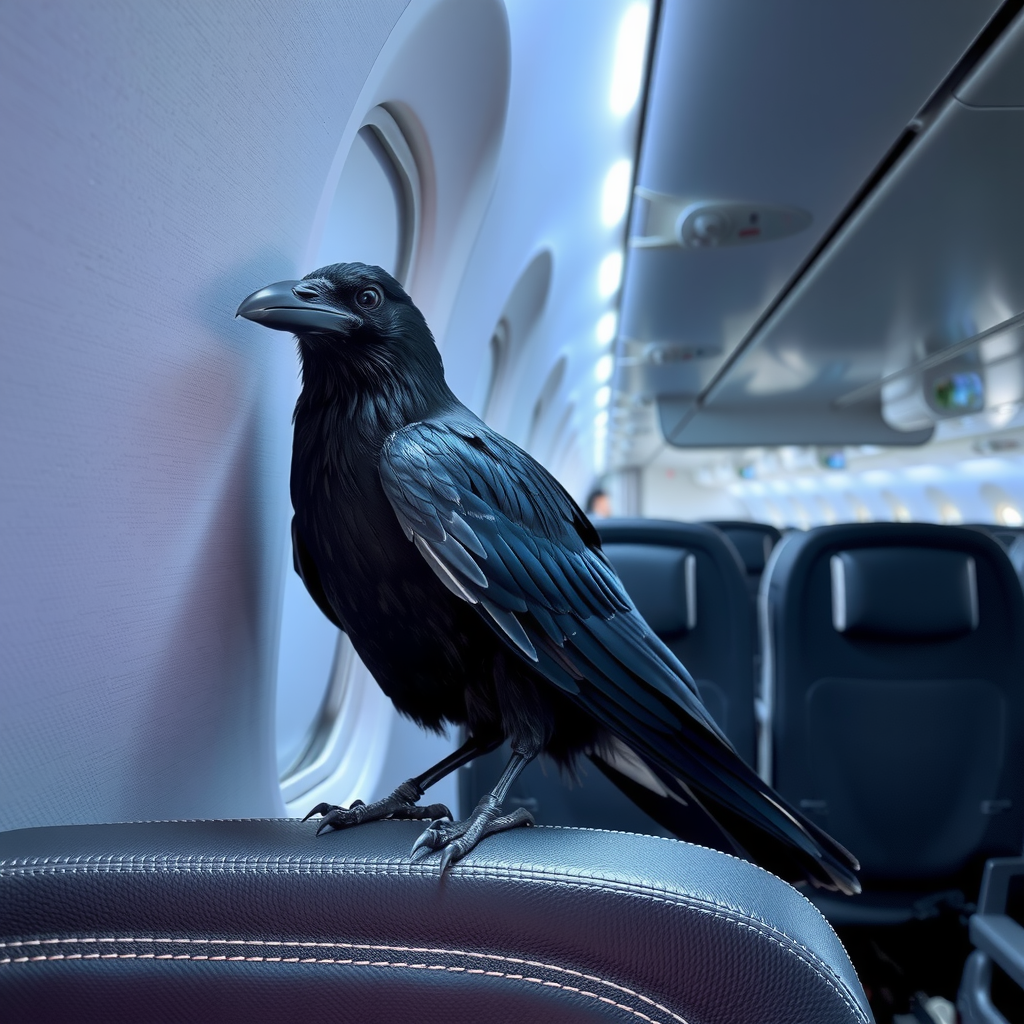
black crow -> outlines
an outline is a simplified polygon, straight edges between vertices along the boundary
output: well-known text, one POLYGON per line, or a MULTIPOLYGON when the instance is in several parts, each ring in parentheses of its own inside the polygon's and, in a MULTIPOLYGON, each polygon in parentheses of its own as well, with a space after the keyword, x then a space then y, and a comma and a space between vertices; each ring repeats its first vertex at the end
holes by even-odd
POLYGON ((597 532, 571 497, 543 467, 462 405, 446 384, 441 359, 425 320, 398 282, 378 267, 354 263, 325 266, 299 281, 274 283, 243 300, 237 315, 298 336, 303 386, 295 411, 291 485, 294 565, 323 614, 342 629, 395 708, 429 730, 463 725, 469 738, 458 750, 381 801, 344 808, 319 804, 320 831, 387 817, 437 817, 413 846, 417 855, 442 850, 441 871, 490 833, 533 821, 523 808, 503 815, 502 803, 517 774, 541 751, 568 769, 585 753, 647 812, 683 838, 707 834, 697 819, 714 819, 719 845, 752 858, 779 874, 850 893, 859 891, 854 857, 788 805, 743 762, 704 708, 689 674, 639 615, 603 554, 597 532), (416 807, 427 786, 508 738, 514 753, 497 784, 464 822, 453 821, 444 806, 416 807))

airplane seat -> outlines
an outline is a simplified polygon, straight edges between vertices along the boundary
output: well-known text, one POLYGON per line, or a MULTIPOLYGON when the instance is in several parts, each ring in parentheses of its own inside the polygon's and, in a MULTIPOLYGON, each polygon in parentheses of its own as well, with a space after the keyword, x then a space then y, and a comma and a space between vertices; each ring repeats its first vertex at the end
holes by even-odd
POLYGON ((721 531, 735 547, 746 569, 748 584, 752 594, 756 598, 761 576, 773 549, 782 537, 781 531, 769 524, 746 521, 707 521, 707 524, 721 531))
POLYGON ((0 832, 0 1004, 8 1021, 147 1022, 385 1022, 415 1020, 423 1024, 612 1021, 678 1022, 868 1024, 872 1018, 863 990, 838 938, 819 913, 790 886, 751 864, 700 847, 651 837, 554 827, 521 828, 489 837, 440 878, 436 856, 413 862, 408 853, 424 822, 387 820, 317 837, 312 822, 266 819, 55 826, 0 832))
POLYGON ((1020 536, 1015 539, 1008 549, 1007 554, 1017 576, 1024 588, 1024 536, 1020 536))
POLYGON ((612 519, 597 522, 604 550, 641 614, 688 670, 697 685, 704 704, 747 763, 755 764, 754 673, 755 620, 748 607, 745 563, 738 550, 720 530, 706 524, 637 519, 612 519))
MULTIPOLYGON (((626 518, 599 520, 596 524, 605 552, 641 614, 693 676, 705 705, 744 759, 753 766, 755 757, 754 691, 754 647, 755 625, 741 559, 729 541, 715 528, 700 524, 626 518)), ((514 783, 506 801, 506 807, 524 806, 542 823, 619 829, 669 837, 671 833, 639 809, 588 761, 579 766, 581 779, 568 783, 545 758, 537 758, 514 783)), ((498 778, 510 754, 508 744, 460 770, 460 805, 467 813, 498 778)))
POLYGON ((773 561, 762 585, 762 626, 766 643, 763 688, 767 701, 773 786, 861 860, 864 894, 852 899, 813 896, 833 924, 896 923, 930 915, 938 903, 965 904, 976 896, 982 867, 987 857, 1019 854, 1024 833, 1024 594, 998 542, 980 531, 960 527, 897 523, 824 526, 790 538, 773 561))
POLYGON ((1015 527, 998 524, 990 524, 972 523, 964 525, 972 529, 980 530, 993 537, 1005 550, 1009 551, 1015 542, 1020 538, 1024 537, 1024 527, 1015 527))

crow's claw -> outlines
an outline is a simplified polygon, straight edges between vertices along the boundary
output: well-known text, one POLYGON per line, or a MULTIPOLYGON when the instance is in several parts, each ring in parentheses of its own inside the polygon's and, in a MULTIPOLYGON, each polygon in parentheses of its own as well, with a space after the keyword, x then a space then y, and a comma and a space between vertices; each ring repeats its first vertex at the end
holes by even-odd
POLYGON ((433 847, 426 845, 419 846, 414 846, 410 858, 412 862, 416 862, 425 859, 429 854, 433 852, 433 847))
POLYGON ((411 852, 414 861, 419 859, 444 845, 445 839, 441 838, 442 830, 446 825, 452 824, 452 822, 447 823, 441 818, 435 818, 414 843, 411 852))
POLYGON ((482 838, 493 833, 524 825, 534 825, 533 816, 523 807, 501 816, 498 803, 485 797, 470 816, 463 821, 446 821, 439 819, 432 822, 416 840, 411 851, 413 860, 420 860, 433 850, 441 850, 440 871, 442 875, 452 863, 460 859, 473 849, 482 838))
POLYGON ((456 857, 456 847, 454 844, 444 847, 441 852, 440 867, 440 874, 443 876, 450 864, 456 857))
POLYGON ((305 821, 314 815, 323 815, 334 808, 334 805, 330 805, 324 802, 321 802, 311 809, 302 820, 305 821))
POLYGON ((321 815, 322 819, 317 828, 317 836, 328 828, 338 830, 386 818, 431 818, 450 813, 444 805, 437 804, 422 808, 414 802, 423 794, 415 780, 409 780, 400 785, 392 794, 369 805, 357 799, 347 808, 321 802, 313 808, 303 820, 317 814, 321 815))

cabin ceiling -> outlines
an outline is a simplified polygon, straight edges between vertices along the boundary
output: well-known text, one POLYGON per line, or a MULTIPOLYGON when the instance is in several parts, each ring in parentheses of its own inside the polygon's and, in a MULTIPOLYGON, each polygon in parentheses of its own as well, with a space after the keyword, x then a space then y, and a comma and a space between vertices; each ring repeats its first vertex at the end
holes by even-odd
POLYGON ((1018 16, 997 36, 985 26, 1009 22, 1021 4, 873 0, 848 6, 797 0, 755 6, 740 0, 704 4, 662 3, 647 100, 622 301, 611 468, 647 464, 670 446, 833 444, 915 445, 932 437, 933 423, 907 413, 906 386, 884 390, 871 385, 1024 310, 1024 209, 1018 198, 1024 172, 1024 16, 1018 16), (692 204, 744 203, 768 222, 777 206, 809 213, 810 225, 783 238, 699 247, 645 244, 645 235, 658 234, 650 197, 672 197, 678 210, 692 204), (951 73, 980 53, 976 68, 959 83, 951 73), (843 401, 860 388, 859 401, 843 401))

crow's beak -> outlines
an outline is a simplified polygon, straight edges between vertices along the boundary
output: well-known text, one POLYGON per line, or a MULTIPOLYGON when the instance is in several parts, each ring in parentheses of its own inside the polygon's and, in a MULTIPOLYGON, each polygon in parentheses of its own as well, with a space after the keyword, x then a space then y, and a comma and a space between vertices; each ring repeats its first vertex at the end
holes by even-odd
POLYGON ((314 290, 303 281, 282 281, 267 286, 249 295, 239 306, 235 314, 272 329, 299 333, 327 331, 347 335, 362 325, 362 319, 348 311, 327 305, 313 295, 314 290))

